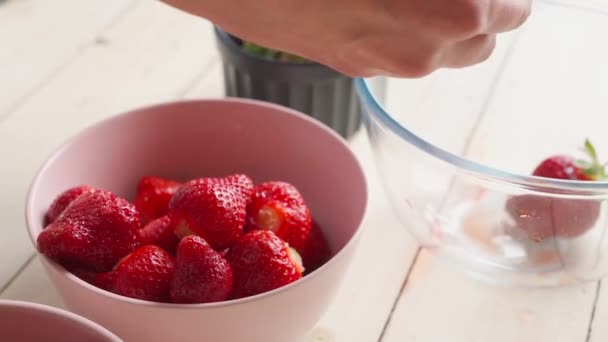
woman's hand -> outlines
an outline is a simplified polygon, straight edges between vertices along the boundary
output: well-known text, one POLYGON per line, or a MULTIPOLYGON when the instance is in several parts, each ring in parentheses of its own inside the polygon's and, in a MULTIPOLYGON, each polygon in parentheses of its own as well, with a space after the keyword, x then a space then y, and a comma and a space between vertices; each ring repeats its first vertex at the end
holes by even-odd
POLYGON ((268 47, 290 52, 326 65, 350 76, 367 76, 386 75, 411 78, 424 76, 439 68, 459 68, 474 65, 487 59, 494 49, 496 34, 517 28, 526 20, 530 12, 531 0, 304 0, 162 0, 166 3, 209 20, 236 36, 268 47))

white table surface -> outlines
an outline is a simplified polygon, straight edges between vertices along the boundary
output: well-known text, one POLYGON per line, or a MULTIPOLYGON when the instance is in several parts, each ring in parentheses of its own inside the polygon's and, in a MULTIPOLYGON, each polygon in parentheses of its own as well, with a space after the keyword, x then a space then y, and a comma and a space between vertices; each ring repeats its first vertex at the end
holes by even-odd
MULTIPOLYGON (((41 303, 64 307, 43 271, 26 232, 23 212, 27 188, 38 166, 66 138, 95 121, 137 106, 181 98, 223 97, 221 63, 215 49, 210 23, 179 12, 156 1, 134 0, 9 0, 0 5, 0 216, 2 227, 0 241, 0 297, 41 303)), ((366 342, 370 341, 477 342, 537 341, 566 342, 608 342, 608 299, 600 282, 567 288, 538 290, 497 287, 476 281, 444 264, 419 248, 397 221, 385 199, 374 168, 366 136, 361 131, 350 143, 366 169, 371 191, 369 212, 361 245, 342 289, 334 303, 309 336, 310 341, 366 342)), ((470 130, 480 118, 472 117, 458 120, 450 126, 449 143, 458 144, 472 153, 483 148, 470 130)), ((482 130, 498 129, 489 122, 482 130)), ((429 92, 438 91, 435 87, 429 87, 429 92)))

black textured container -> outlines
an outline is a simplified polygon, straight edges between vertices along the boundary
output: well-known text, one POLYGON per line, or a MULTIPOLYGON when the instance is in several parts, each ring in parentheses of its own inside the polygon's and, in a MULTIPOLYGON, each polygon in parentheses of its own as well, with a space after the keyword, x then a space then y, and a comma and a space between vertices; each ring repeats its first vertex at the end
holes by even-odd
POLYGON ((226 96, 256 99, 283 105, 305 113, 323 122, 345 138, 351 137, 361 126, 361 108, 354 84, 353 79, 341 74, 336 71, 317 63, 295 63, 270 60, 245 51, 241 47, 241 40, 215 26, 216 42, 223 61, 225 92, 226 96))

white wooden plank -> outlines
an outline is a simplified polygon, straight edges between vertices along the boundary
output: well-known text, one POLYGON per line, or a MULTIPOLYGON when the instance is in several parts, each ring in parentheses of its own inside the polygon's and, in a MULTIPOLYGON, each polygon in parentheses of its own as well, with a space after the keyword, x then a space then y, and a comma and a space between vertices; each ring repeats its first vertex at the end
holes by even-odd
POLYGON ((51 151, 69 136, 93 122, 136 106, 173 99, 180 96, 207 69, 207 65, 214 57, 211 26, 208 22, 182 13, 159 2, 142 2, 142 3, 114 26, 103 32, 102 37, 105 43, 90 46, 76 59, 0 125, 0 155, 5 166, 1 172, 2 179, 11 181, 4 183, 0 203, 0 215, 6 228, 0 243, 0 257, 3 261, 3 266, 0 270, 0 284, 5 283, 30 255, 32 247, 25 230, 23 211, 27 188, 36 170, 51 151))
POLYGON ((587 304, 592 301, 595 294, 595 285, 565 288, 549 291, 545 289, 494 287, 486 283, 479 282, 443 263, 438 263, 434 257, 425 251, 420 256, 383 341, 465 342, 540 341, 565 342, 581 342, 585 340, 591 309, 587 304))
MULTIPOLYGON (((588 134, 603 147, 608 141, 603 133, 602 124, 589 124, 604 122, 605 97, 602 92, 606 82, 606 70, 596 67, 602 65, 608 56, 608 49, 596 45, 593 32, 603 32, 608 29, 608 21, 589 12, 574 12, 570 9, 539 5, 535 9, 514 50, 481 122, 466 153, 469 158, 511 171, 529 173, 541 159, 553 153, 574 152, 588 134), (562 26, 565 21, 572 25, 562 26)), ((492 286, 475 281, 441 262, 424 252, 417 264, 392 318, 384 341, 451 341, 458 342, 495 341, 585 341, 596 291, 596 283, 557 289, 527 289, 492 286)), ((598 249, 587 244, 596 241, 598 232, 591 232, 569 244, 571 249, 584 255, 562 254, 566 267, 575 272, 574 266, 591 271, 596 267, 585 254, 598 249)), ((499 207, 492 209, 499 209, 486 218, 479 216, 475 220, 484 220, 480 230, 485 231, 500 219, 499 207)))
POLYGON ((31 302, 52 306, 65 309, 65 307, 47 275, 39 259, 36 256, 27 266, 23 271, 0 296, 1 298, 31 302))
POLYGON ((0 40, 3 44, 0 48, 0 80, 2 87, 0 94, 0 121, 13 109, 65 65, 83 48, 94 43, 97 33, 125 13, 137 1, 131 0, 86 1, 74 0, 65 0, 58 2, 43 0, 29 0, 4 2, 0 7, 0 40))

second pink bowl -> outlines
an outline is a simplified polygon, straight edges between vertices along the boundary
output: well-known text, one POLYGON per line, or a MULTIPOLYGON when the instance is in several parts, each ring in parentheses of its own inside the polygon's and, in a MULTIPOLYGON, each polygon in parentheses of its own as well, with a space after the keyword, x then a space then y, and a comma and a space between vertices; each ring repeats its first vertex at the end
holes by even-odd
POLYGON ((9 300, 0 300, 0 341, 31 342, 51 341, 74 342, 121 342, 119 338, 104 328, 93 322, 70 312, 41 304, 9 300))

